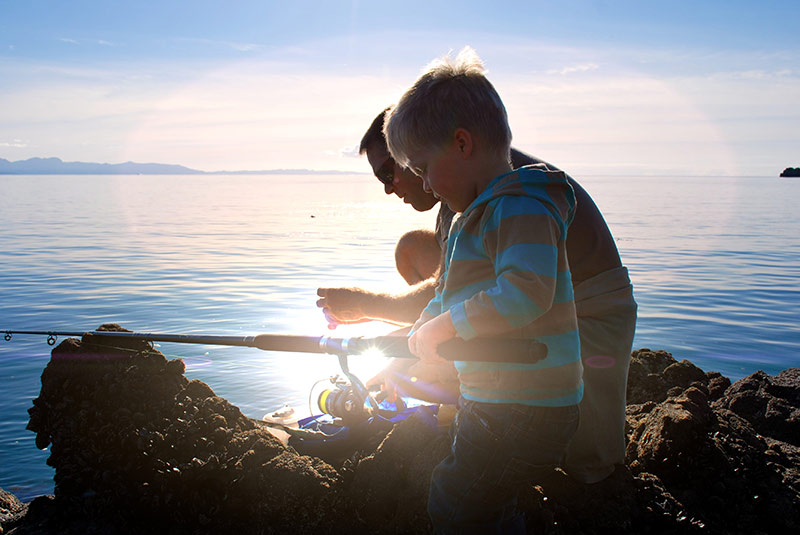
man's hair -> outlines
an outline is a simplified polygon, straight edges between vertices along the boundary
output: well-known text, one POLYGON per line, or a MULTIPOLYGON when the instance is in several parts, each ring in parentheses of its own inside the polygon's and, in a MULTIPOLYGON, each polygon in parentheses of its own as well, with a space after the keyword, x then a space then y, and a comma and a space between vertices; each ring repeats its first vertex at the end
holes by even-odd
POLYGON ((385 148, 386 146, 386 139, 383 131, 386 113, 391 109, 391 107, 387 107, 376 116, 369 128, 363 137, 360 144, 359 153, 362 155, 366 153, 369 147, 379 144, 385 148))
POLYGON ((405 167, 409 167, 408 154, 422 149, 437 148, 447 141, 458 128, 464 128, 481 140, 490 151, 495 151, 508 157, 511 139, 511 133, 505 108, 497 92, 485 76, 486 71, 481 60, 472 48, 464 47, 454 60, 449 54, 430 63, 416 82, 401 98, 397 105, 387 112, 383 132, 390 152, 396 162, 405 167))

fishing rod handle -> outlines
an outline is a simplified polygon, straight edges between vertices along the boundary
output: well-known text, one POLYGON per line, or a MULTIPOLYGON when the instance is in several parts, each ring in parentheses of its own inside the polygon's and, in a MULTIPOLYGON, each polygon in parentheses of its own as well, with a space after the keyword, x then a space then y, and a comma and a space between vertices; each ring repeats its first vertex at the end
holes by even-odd
MULTIPOLYGON (((466 341, 458 337, 438 345, 437 351, 442 358, 452 361, 472 361, 522 363, 534 363, 546 358, 548 350, 546 345, 536 340, 528 339, 476 338, 466 341)), ((418 358, 409 351, 408 344, 408 338, 404 336, 383 336, 372 338, 358 338, 350 339, 347 346, 350 353, 361 353, 371 349, 377 349, 387 356, 402 358, 418 358)))
MULTIPOLYGON (((307 353, 324 353, 340 355, 359 354, 375 350, 388 357, 403 358, 418 358, 409 351, 408 338, 404 336, 382 336, 371 338, 356 337, 350 338, 317 337, 293 335, 261 334, 247 339, 253 341, 247 345, 268 351, 300 352, 307 353)), ((477 338, 467 341, 456 338, 441 344, 438 348, 439 353, 445 360, 527 363, 535 363, 547 357, 547 346, 535 340, 527 339, 477 338)))

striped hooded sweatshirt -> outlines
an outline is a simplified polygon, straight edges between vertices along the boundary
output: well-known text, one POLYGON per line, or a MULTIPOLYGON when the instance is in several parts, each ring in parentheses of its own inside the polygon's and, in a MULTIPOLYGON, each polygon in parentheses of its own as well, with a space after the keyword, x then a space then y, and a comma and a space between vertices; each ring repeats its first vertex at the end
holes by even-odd
POLYGON ((548 346, 546 359, 530 364, 456 361, 462 396, 471 400, 493 403, 517 403, 541 406, 564 406, 578 404, 582 396, 582 369, 573 291, 566 253, 567 229, 574 215, 575 197, 564 172, 548 170, 542 164, 523 167, 495 178, 453 223, 446 248, 444 272, 434 296, 423 312, 415 327, 448 310, 459 336, 465 340, 477 337, 534 338, 548 346))

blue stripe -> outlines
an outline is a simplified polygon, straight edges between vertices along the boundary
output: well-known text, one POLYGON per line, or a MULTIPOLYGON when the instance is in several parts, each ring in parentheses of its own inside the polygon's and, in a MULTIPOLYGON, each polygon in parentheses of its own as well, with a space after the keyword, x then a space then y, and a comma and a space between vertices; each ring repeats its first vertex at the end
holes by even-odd
POLYGON ((466 285, 456 290, 448 289, 448 294, 443 302, 442 311, 453 306, 453 305, 467 300, 474 296, 481 291, 487 290, 495 286, 495 279, 490 279, 466 285))
POLYGON ((571 277, 571 271, 563 271, 558 273, 556 284, 556 289, 553 303, 558 304, 573 301, 574 299, 574 294, 571 277))
POLYGON ((556 279, 558 256, 558 248, 552 244, 532 243, 520 243, 509 246, 498 254, 495 260, 495 270, 499 273, 508 270, 524 272, 531 272, 556 279))
POLYGON ((443 312, 442 307, 442 296, 440 293, 436 292, 434 296, 425 308, 424 311, 434 316, 437 316, 443 312))
POLYGON ((497 285, 490 289, 486 292, 498 313, 514 328, 525 326, 543 314, 544 312, 531 298, 504 277, 497 278, 497 285))
POLYGON ((579 331, 576 329, 571 331, 555 335, 538 337, 537 340, 547 345, 548 350, 547 357, 533 366, 543 369, 556 367, 574 363, 580 361, 580 346, 579 331))
POLYGON ((503 404, 515 403, 532 406, 557 407, 575 405, 579 404, 583 396, 583 383, 579 388, 556 398, 550 398, 534 400, 525 400, 502 398, 484 397, 462 390, 461 395, 466 399, 479 402, 503 404))
POLYGON ((451 320, 458 334, 462 339, 467 340, 474 338, 477 334, 475 330, 470 323, 467 317, 464 303, 462 302, 450 308, 451 320))

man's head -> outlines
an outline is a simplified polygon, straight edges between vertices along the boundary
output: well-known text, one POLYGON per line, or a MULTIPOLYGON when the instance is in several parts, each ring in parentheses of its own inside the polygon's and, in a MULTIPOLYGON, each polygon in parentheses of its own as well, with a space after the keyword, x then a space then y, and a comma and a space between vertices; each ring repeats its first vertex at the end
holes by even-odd
POLYGON ((394 193, 415 209, 422 212, 430 209, 439 201, 434 195, 424 190, 422 180, 412 172, 397 165, 389 153, 383 131, 385 114, 390 108, 386 108, 376 117, 367 131, 361 141, 359 152, 366 155, 375 175, 384 186, 386 194, 394 193))
POLYGON ((387 112, 384 127, 384 135, 391 155, 403 168, 409 168, 423 178, 425 188, 433 191, 456 211, 463 211, 481 188, 481 183, 495 177, 493 173, 504 166, 508 167, 511 135, 505 108, 495 89, 486 78, 483 64, 472 48, 465 47, 454 60, 450 55, 434 61, 400 100, 396 106, 387 112))

